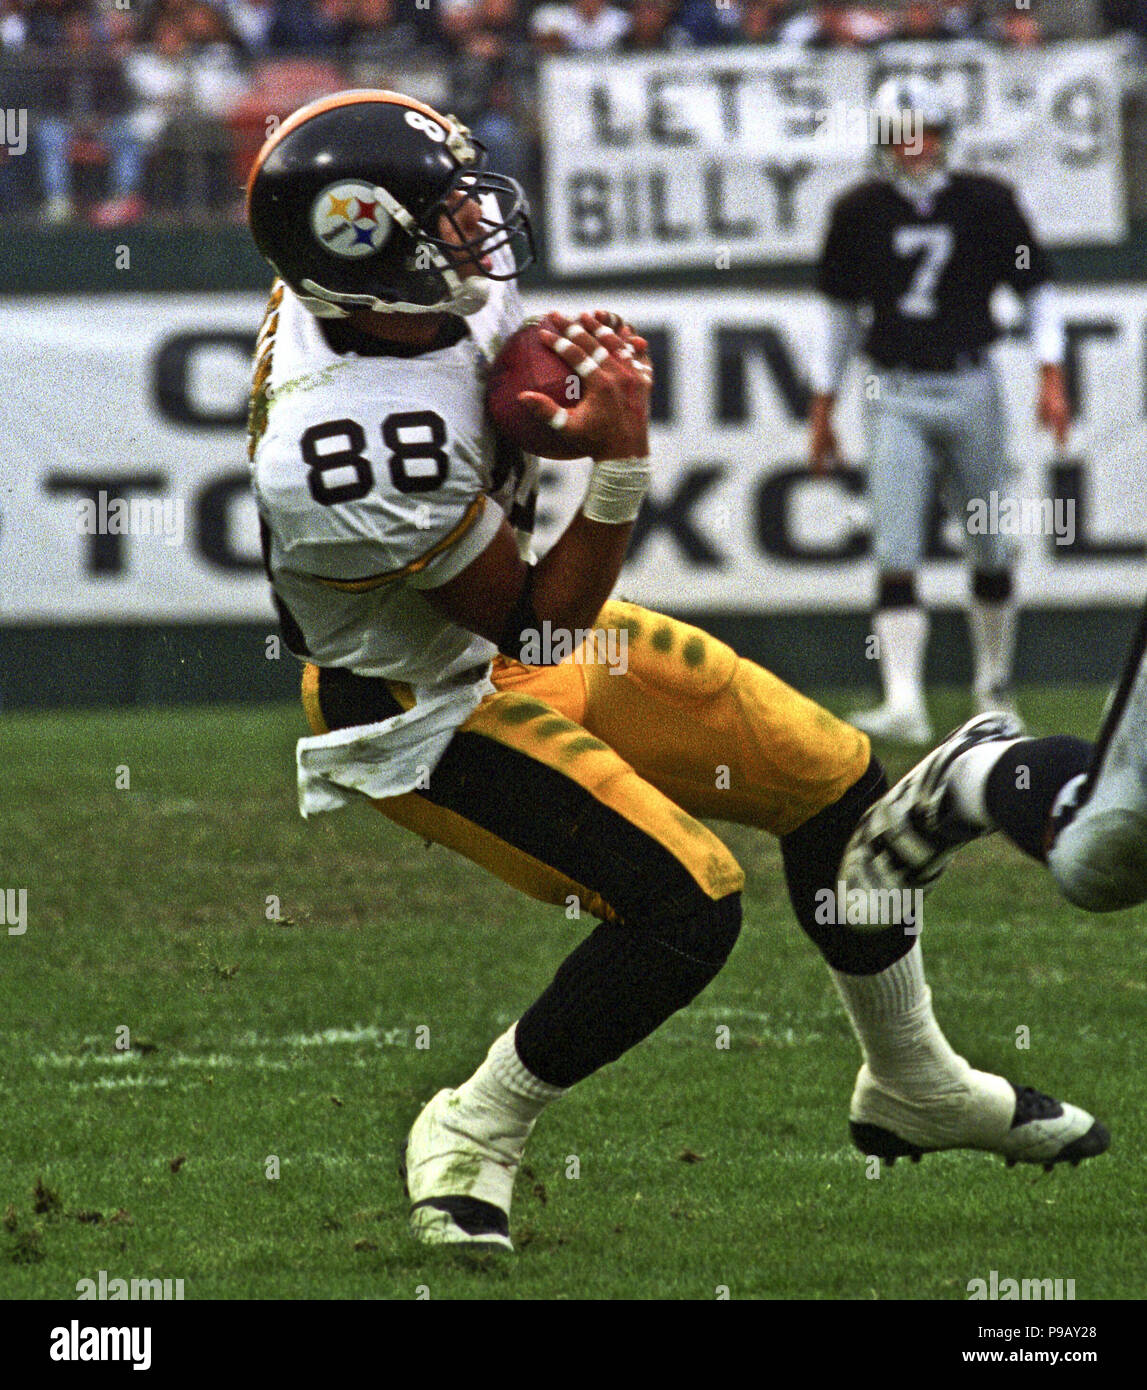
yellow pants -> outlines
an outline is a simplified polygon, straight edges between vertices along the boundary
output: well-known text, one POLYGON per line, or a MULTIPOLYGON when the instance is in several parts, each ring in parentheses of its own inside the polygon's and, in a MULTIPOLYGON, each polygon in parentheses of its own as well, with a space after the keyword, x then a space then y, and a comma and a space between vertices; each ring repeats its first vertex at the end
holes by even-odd
MULTIPOLYGON (((495 689, 464 722, 426 789, 372 803, 386 816, 423 838, 456 850, 521 891, 548 903, 567 903, 576 896, 585 910, 605 920, 625 919, 627 903, 656 889, 680 865, 711 899, 740 890, 744 875, 733 855, 698 817, 730 821, 785 835, 837 800, 864 773, 869 761, 868 738, 699 629, 628 603, 611 602, 601 611, 598 627, 615 630, 609 653, 617 662, 570 660, 556 666, 532 667, 498 656, 491 671, 495 689)), ((335 673, 309 665, 304 672, 303 703, 313 732, 386 717, 377 707, 356 717, 345 700, 333 718, 335 673)), ((395 711, 411 703, 406 687, 387 686, 395 711)), ((600 639, 592 655, 605 656, 600 639)))

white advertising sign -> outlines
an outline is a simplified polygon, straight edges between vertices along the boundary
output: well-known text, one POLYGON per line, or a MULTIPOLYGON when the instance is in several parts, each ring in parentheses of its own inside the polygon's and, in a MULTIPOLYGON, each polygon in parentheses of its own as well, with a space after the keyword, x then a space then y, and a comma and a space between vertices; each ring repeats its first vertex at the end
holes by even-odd
MULTIPOLYGON (((193 621, 272 619, 247 476, 244 424, 250 353, 264 303, 259 295, 164 295, 7 300, 0 357, 0 622, 193 621)), ((812 297, 804 293, 727 292, 710 294, 621 293, 609 301, 650 337, 657 369, 653 430, 654 480, 619 587, 628 597, 678 611, 864 610, 871 602, 874 584, 864 484, 863 365, 854 366, 839 408, 840 437, 849 469, 837 478, 814 480, 805 469, 807 385, 812 297)), ((1064 289, 1078 419, 1062 457, 1035 423, 1036 370, 1023 339, 1006 339, 995 348, 1012 426, 1011 452, 1020 470, 1010 494, 1059 505, 1060 534, 1023 536, 1019 581, 1024 602, 1046 605, 1141 602, 1147 580, 1147 288, 1064 289)), ((585 464, 547 466, 539 509, 539 550, 551 544, 581 500, 585 464)), ((930 601, 957 602, 965 591, 957 518, 939 531, 922 587, 930 601)), ((530 310, 596 308, 568 291, 531 297, 530 310)), ((1008 509, 998 506, 987 523, 1008 527, 1008 509)))
POLYGON ((870 96, 888 75, 923 70, 940 88, 959 125, 952 152, 955 165, 997 174, 1015 184, 1042 240, 1050 246, 1119 241, 1126 235, 1117 49, 1109 42, 1071 42, 1036 50, 1002 50, 976 43, 887 45, 870 53, 801 51, 773 46, 613 58, 605 62, 558 56, 543 64, 541 109, 545 128, 547 229, 551 265, 561 275, 675 268, 725 268, 777 261, 812 261, 819 253, 832 200, 864 174, 874 143, 889 136, 870 111, 870 96))

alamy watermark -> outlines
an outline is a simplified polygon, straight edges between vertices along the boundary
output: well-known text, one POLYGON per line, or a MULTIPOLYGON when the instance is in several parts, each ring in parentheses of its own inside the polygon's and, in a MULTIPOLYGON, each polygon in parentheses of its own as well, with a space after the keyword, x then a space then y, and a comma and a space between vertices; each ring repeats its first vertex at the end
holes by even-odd
POLYGON ((1000 1278, 998 1271, 992 1269, 988 1279, 974 1278, 967 1283, 968 1301, 985 1300, 1014 1301, 1049 1301, 1076 1300, 1075 1280, 1059 1278, 1000 1278))
POLYGON ((152 1357, 151 1345, 152 1331, 150 1327, 129 1327, 81 1326, 76 1318, 66 1326, 52 1327, 49 1354, 53 1361, 131 1362, 134 1370, 147 1370, 151 1367, 152 1357))
POLYGON ((23 935, 27 929, 27 888, 0 888, 0 926, 6 926, 8 935, 23 935))
POLYGON ((165 545, 174 546, 182 544, 184 533, 184 502, 182 498, 117 497, 101 490, 94 496, 77 501, 77 532, 82 535, 129 535, 135 537, 162 537, 165 545))
POLYGON ((624 675, 628 669, 628 628, 567 629, 553 626, 548 620, 543 620, 540 629, 524 629, 521 635, 520 660, 525 666, 555 665, 572 658, 574 664, 606 666, 612 675, 624 675))
POLYGON ((814 920, 820 925, 878 926, 903 925, 906 935, 919 935, 922 922, 924 890, 904 888, 851 888, 842 880, 834 888, 824 888, 816 891, 814 920))
POLYGON ((1075 540, 1075 500, 1071 498, 1019 498, 1002 496, 994 490, 985 498, 974 498, 968 501, 966 528, 969 535, 1054 536, 1056 545, 1071 546, 1075 540))
POLYGON ((0 108, 0 121, 2 125, 2 143, 11 155, 18 156, 25 154, 28 147, 28 110, 23 108, 0 108))
POLYGON ((78 1300, 109 1300, 177 1301, 184 1299, 184 1278, 109 1278, 108 1271, 100 1269, 96 1278, 86 1277, 77 1281, 76 1290, 78 1300))
POLYGON ((923 149, 924 126, 920 113, 912 110, 879 111, 870 106, 854 104, 841 99, 812 113, 815 129, 813 138, 816 142, 847 150, 862 150, 876 146, 899 146, 912 155, 918 155, 923 149))

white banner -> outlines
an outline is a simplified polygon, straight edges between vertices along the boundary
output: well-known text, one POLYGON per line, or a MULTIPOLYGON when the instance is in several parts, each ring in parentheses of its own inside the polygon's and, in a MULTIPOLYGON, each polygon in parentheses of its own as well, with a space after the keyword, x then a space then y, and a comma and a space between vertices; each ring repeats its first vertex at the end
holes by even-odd
MULTIPOLYGON (((247 485, 244 427, 250 351, 264 303, 259 295, 164 295, 7 300, 0 365, 0 622, 273 619, 259 557, 256 513, 247 485)), ((862 369, 854 367, 839 412, 841 442, 851 469, 837 479, 813 480, 806 471, 805 365, 810 339, 810 295, 725 292, 721 295, 622 293, 609 301, 651 338, 658 371, 653 431, 654 481, 619 589, 638 601, 683 612, 865 609, 874 587, 863 482, 862 369)), ((1062 605, 1141 602, 1147 585, 1147 288, 1064 289, 1079 419, 1062 457, 1034 423, 1036 370, 1022 340, 1004 340, 997 349, 1012 426, 1012 452, 1021 469, 1010 496, 1050 502, 1059 533, 1023 536, 1019 586, 1025 603, 1062 605)), ((586 466, 566 463, 544 470, 538 549, 549 547, 581 500, 586 466)), ((965 592, 964 568, 957 558, 935 558, 924 569, 924 592, 931 601, 957 602, 965 592)), ((568 293, 532 296, 530 310, 597 308, 568 293)), ((960 533, 957 519, 937 539, 937 553, 955 555, 960 533)), ((1009 529, 1009 511, 998 506, 985 522, 1009 529)))
POLYGON ((1070 42, 1036 50, 1001 50, 977 43, 887 45, 871 53, 818 53, 768 47, 587 60, 571 57, 549 58, 542 66, 541 108, 545 127, 547 232, 551 265, 561 275, 691 267, 720 269, 766 262, 814 260, 820 250, 831 200, 865 174, 872 144, 879 136, 868 107, 871 93, 889 74, 921 70, 939 84, 959 122, 953 157, 957 165, 997 174, 1016 184, 1040 239, 1050 246, 1119 241, 1126 235, 1117 42, 1070 42))

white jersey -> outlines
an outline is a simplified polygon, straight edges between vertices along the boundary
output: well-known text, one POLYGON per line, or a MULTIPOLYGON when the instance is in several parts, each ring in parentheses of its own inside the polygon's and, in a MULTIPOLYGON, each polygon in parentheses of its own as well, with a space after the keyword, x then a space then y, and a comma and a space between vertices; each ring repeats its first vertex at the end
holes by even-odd
POLYGON ((488 305, 465 321, 470 332, 453 345, 414 356, 339 354, 328 345, 318 322, 281 281, 275 287, 256 351, 250 451, 267 566, 289 647, 313 662, 412 685, 419 700, 487 673, 495 645, 448 620, 422 592, 452 579, 484 551, 506 516, 516 525, 524 554, 536 499, 537 461, 498 444, 483 410, 486 369, 524 314, 514 282, 493 282, 488 305))

